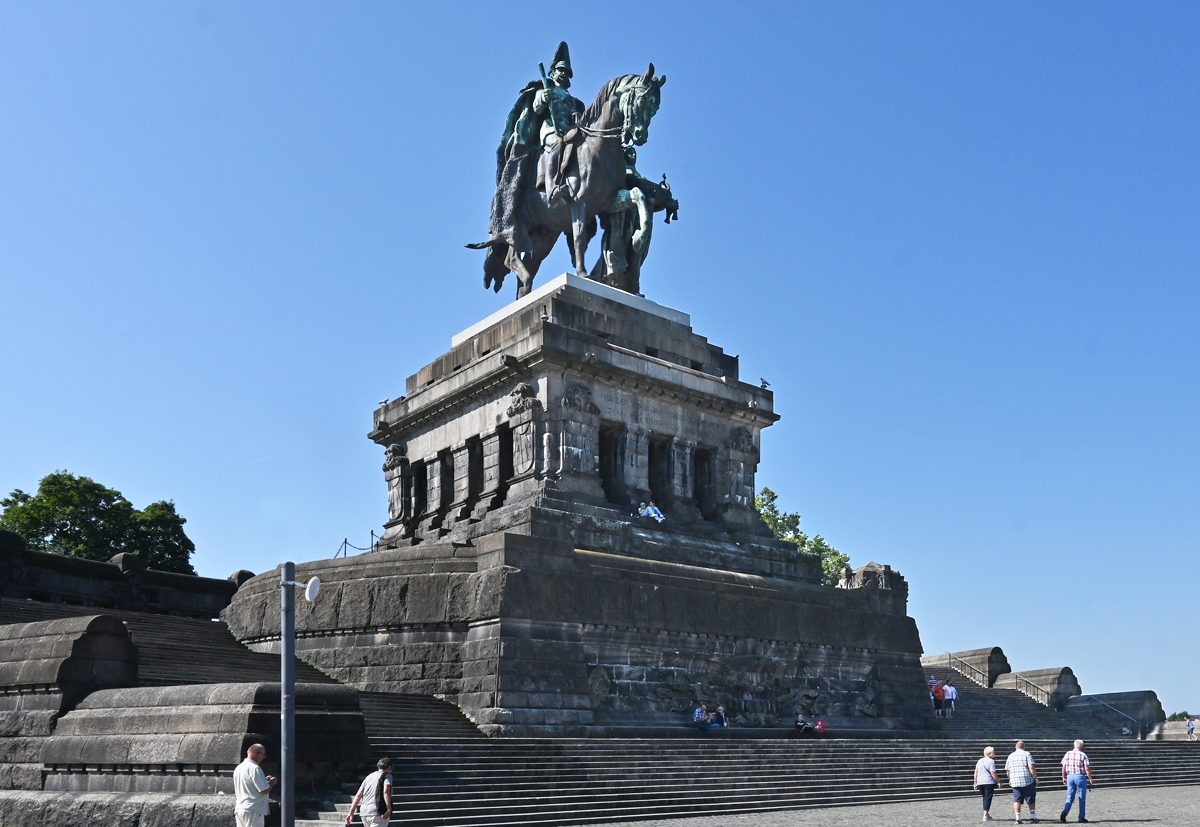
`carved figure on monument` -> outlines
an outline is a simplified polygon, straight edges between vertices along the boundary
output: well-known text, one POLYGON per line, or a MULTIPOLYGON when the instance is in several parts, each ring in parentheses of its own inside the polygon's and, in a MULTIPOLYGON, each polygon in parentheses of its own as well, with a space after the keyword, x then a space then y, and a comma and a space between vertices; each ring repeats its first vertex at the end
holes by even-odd
POLYGON ((599 415, 601 410, 593 403, 592 392, 586 385, 576 383, 568 387, 560 402, 561 407, 577 409, 590 414, 599 415))
POLYGON ((749 430, 739 426, 732 429, 730 438, 726 442, 726 447, 730 449, 753 455, 757 458, 758 454, 758 450, 754 443, 753 437, 749 430))
POLYGON ((393 443, 386 448, 383 469, 388 486, 389 521, 407 519, 407 499, 404 495, 404 484, 408 463, 403 445, 393 443))
POLYGON ((647 140, 649 123, 658 110, 665 77, 655 77, 653 63, 643 75, 623 75, 608 81, 588 108, 568 92, 573 74, 566 42, 560 44, 548 75, 525 86, 509 114, 497 153, 497 188, 493 200, 488 241, 466 246, 488 250, 484 265, 484 285, 498 291, 509 271, 519 278, 518 298, 529 293, 538 268, 564 232, 572 240, 574 264, 579 277, 589 277, 585 262, 586 246, 596 231, 596 217, 618 208, 619 193, 626 192, 627 164, 623 144, 643 145, 647 140))
POLYGON ((873 717, 877 716, 877 708, 875 704, 875 693, 869 690, 858 697, 855 703, 854 710, 856 715, 861 716, 873 717))
POLYGON ((511 418, 527 411, 539 411, 542 403, 537 398, 535 389, 527 383, 519 383, 510 393, 510 403, 506 412, 507 416, 511 418))
POLYGON ((662 182, 657 184, 642 176, 636 168, 636 147, 628 146, 624 149, 626 161, 626 188, 618 193, 613 210, 598 216, 603 232, 601 254, 591 272, 592 278, 631 293, 640 294, 640 273, 647 256, 652 234, 654 212, 665 211, 665 224, 678 217, 678 201, 674 198, 664 173, 662 182))

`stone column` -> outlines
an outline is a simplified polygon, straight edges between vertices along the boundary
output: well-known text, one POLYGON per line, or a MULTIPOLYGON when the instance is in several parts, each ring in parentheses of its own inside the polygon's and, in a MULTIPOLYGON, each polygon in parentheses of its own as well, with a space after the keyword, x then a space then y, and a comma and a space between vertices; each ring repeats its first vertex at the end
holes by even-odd
POLYGON ((718 467, 722 472, 719 476, 720 484, 723 489, 719 495, 719 500, 723 506, 721 519, 728 529, 759 534, 770 532, 754 510, 755 476, 759 459, 759 450, 754 436, 746 427, 738 426, 732 429, 731 435, 718 455, 718 467))
POLYGON ((469 451, 467 442, 463 441, 454 445, 451 453, 453 468, 453 492, 445 523, 446 527, 450 527, 455 523, 466 519, 470 512, 468 505, 469 493, 469 451))
POLYGON ((489 511, 501 505, 503 488, 507 481, 501 479, 500 458, 500 433, 494 430, 482 435, 483 465, 483 484, 478 501, 472 510, 470 517, 471 521, 478 521, 489 511))
POLYGON ((699 522, 702 518, 695 497, 695 483, 693 471, 696 441, 677 438, 673 442, 673 519, 683 522, 699 522))
POLYGON ((648 467, 649 437, 650 433, 647 429, 631 425, 627 427, 624 476, 625 486, 635 504, 639 502, 648 502, 650 498, 648 467))
POLYGON ((388 496, 389 518, 385 525, 384 539, 390 539, 395 536, 405 536, 408 522, 411 517, 411 481, 410 466, 400 447, 395 445, 389 447, 384 466, 385 477, 388 487, 388 496))
POLYGON ((441 525, 442 517, 440 510, 442 495, 442 456, 437 454, 425 458, 426 492, 426 501, 424 514, 420 515, 421 521, 418 532, 428 538, 435 538, 440 535, 438 531, 441 525))
POLYGON ((513 442, 513 476, 508 482, 507 503, 534 495, 541 486, 540 478, 544 472, 544 409, 533 387, 525 383, 519 383, 510 394, 511 401, 507 411, 513 442))

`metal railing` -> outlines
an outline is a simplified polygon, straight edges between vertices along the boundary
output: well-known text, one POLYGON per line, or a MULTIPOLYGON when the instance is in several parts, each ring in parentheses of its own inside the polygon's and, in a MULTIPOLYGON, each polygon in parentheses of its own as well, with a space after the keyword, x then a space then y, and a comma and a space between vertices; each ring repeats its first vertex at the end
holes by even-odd
POLYGON ((1050 707, 1051 693, 1044 688, 1033 683, 1019 674, 1012 673, 1015 683, 1016 689, 1037 702, 1045 706, 1050 707))
POLYGON ((1113 712, 1132 723, 1131 732, 1140 740, 1143 736, 1143 731, 1142 724, 1140 720, 1123 712, 1110 704, 1099 699, 1094 696, 1079 696, 1079 701, 1085 701, 1089 703, 1096 703, 1106 707, 1113 712))
POLYGON ((988 674, 979 668, 956 656, 951 653, 946 653, 947 666, 953 669, 982 687, 989 688, 988 683, 988 674))

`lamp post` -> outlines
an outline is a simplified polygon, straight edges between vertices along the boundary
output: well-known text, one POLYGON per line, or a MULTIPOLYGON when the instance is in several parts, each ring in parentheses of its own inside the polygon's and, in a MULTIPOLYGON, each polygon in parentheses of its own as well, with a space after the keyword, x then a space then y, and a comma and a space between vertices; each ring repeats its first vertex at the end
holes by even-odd
POLYGON ((295 582, 295 563, 287 562, 280 567, 281 579, 281 761, 280 795, 281 827, 294 827, 295 755, 295 598, 294 587, 304 587, 307 602, 314 602, 320 587, 319 578, 313 577, 306 583, 295 582))

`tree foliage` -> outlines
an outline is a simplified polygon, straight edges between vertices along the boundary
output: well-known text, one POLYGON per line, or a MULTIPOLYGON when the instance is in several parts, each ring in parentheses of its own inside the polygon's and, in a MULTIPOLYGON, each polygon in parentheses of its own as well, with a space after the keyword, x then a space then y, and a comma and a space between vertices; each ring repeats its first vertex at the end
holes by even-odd
POLYGON ((41 479, 36 495, 16 489, 6 498, 0 499, 0 526, 24 537, 30 549, 94 560, 107 560, 117 553, 128 552, 139 554, 149 568, 182 573, 195 574, 189 559, 195 547, 183 530, 185 519, 177 513, 173 501, 158 501, 139 511, 118 491, 105 487, 89 478, 58 471, 41 479))
POLYGON ((827 585, 835 585, 839 582, 842 571, 849 563, 850 557, 828 544, 820 535, 810 538, 799 529, 801 517, 798 513, 780 511, 777 505, 778 495, 769 488, 764 487, 755 498, 755 508, 778 539, 798 544, 798 550, 819 556, 821 560, 823 575, 823 582, 827 585))
POLYGON ((1190 717, 1188 712, 1185 710, 1180 712, 1174 713, 1167 717, 1167 722, 1181 722, 1190 717))

